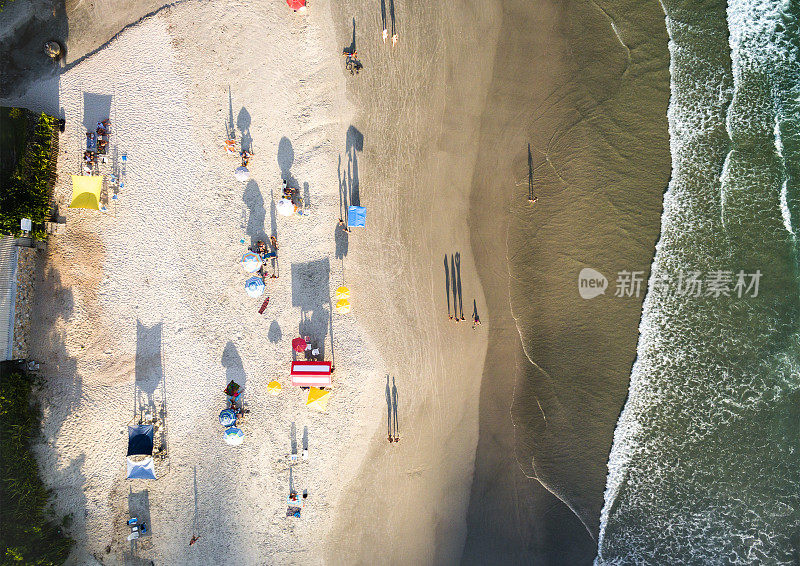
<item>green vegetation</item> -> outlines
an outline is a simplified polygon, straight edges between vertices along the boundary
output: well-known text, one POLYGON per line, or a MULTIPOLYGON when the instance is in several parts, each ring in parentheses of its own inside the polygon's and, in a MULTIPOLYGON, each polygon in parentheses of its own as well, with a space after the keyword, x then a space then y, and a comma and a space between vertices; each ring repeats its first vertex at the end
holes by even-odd
POLYGON ((38 239, 43 239, 45 234, 41 227, 48 218, 50 211, 50 201, 54 180, 52 169, 54 154, 54 144, 57 120, 43 113, 38 116, 26 110, 17 108, 0 108, 0 234, 20 235, 20 219, 29 217, 35 225, 39 225, 34 231, 33 236, 38 239))
POLYGON ((38 407, 30 404, 32 384, 29 378, 19 373, 0 376, 0 553, 0 566, 27 565, 45 566, 61 564, 66 560, 74 541, 63 533, 60 527, 49 520, 53 516, 48 504, 49 493, 41 481, 36 460, 31 450, 31 443, 39 435, 41 413, 38 407))

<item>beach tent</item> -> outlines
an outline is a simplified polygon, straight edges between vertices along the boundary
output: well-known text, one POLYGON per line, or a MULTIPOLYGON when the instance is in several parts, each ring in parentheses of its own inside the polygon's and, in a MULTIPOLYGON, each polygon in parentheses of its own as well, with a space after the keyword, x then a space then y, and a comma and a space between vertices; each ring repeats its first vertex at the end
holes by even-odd
POLYGON ((140 425, 138 426, 129 426, 128 431, 129 435, 128 444, 127 456, 136 455, 144 455, 148 456, 152 455, 154 442, 154 429, 153 425, 140 425))
POLYGON ((241 182, 246 182, 250 177, 249 171, 246 167, 242 166, 236 168, 234 174, 236 179, 241 182))
POLYGON ((220 413, 219 418, 220 424, 224 427, 229 427, 235 425, 237 419, 235 410, 229 409, 225 409, 220 413))
POLYGON ((281 392, 282 388, 281 384, 277 381, 274 380, 269 382, 268 387, 268 391, 271 395, 276 396, 281 392))
POLYGON ((291 369, 290 373, 292 381, 292 385, 304 387, 319 386, 330 386, 332 382, 332 363, 329 361, 293 361, 291 364, 291 369))
POLYGON ((102 186, 103 176, 84 176, 72 175, 73 189, 73 195, 69 208, 81 208, 95 210, 100 210, 100 197, 102 186))
POLYGON ((248 251, 242 256, 241 263, 246 272, 253 273, 257 271, 261 268, 262 264, 260 257, 256 253, 248 251))
POLYGON ((295 207, 291 200, 286 198, 282 198, 277 202, 276 207, 277 213, 283 216, 292 216, 295 212, 295 207))
POLYGON ((349 288, 345 286, 342 286, 336 289, 335 297, 337 300, 342 299, 349 299, 350 297, 350 292, 349 288))
POLYGON ((366 208, 359 206, 348 206, 348 212, 347 221, 348 227, 365 227, 366 208))
POLYGON ((224 439, 227 444, 235 446, 242 444, 244 436, 244 433, 239 429, 233 426, 226 429, 224 433, 224 439))
POLYGON ((307 407, 313 408, 321 412, 325 412, 329 398, 330 392, 326 390, 322 390, 316 387, 311 387, 308 393, 306 404, 307 407))
POLYGON ((245 282, 245 287, 247 294, 251 297, 260 297, 263 293, 265 287, 262 277, 252 277, 245 282))
POLYGON ((339 299, 335 306, 336 311, 341 314, 345 314, 350 312, 351 306, 349 300, 345 299, 339 299))
POLYGON ((131 458, 127 458, 127 479, 156 479, 154 462, 152 457, 148 457, 139 462, 134 462, 131 458))

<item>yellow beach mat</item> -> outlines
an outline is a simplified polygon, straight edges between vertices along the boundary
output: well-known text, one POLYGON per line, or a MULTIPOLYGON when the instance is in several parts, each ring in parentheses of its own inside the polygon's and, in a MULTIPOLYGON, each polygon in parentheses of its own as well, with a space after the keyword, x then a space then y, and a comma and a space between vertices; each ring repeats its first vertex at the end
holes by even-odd
POLYGON ((268 391, 271 395, 276 396, 281 392, 282 388, 281 384, 277 381, 274 380, 269 382, 268 387, 268 391))
POLYGON ((103 176, 84 176, 72 175, 73 189, 73 194, 71 203, 68 208, 82 208, 86 209, 99 210, 100 206, 100 196, 102 188, 103 176))
POLYGON ((348 299, 339 299, 336 304, 335 307, 336 312, 343 314, 349 313, 351 309, 351 305, 348 299))
POLYGON ((321 412, 325 412, 329 398, 330 392, 326 390, 322 390, 316 387, 311 387, 309 391, 306 406, 313 408, 321 412))
POLYGON ((340 287, 336 289, 335 297, 337 300, 342 299, 349 299, 350 297, 350 292, 349 288, 345 286, 340 287))

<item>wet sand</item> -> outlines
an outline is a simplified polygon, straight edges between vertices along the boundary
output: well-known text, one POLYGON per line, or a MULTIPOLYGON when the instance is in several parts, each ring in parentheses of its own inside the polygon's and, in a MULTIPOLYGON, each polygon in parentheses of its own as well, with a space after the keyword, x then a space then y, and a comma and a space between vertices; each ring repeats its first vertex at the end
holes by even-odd
POLYGON ((489 100, 482 122, 480 152, 472 191, 472 244, 489 304, 492 331, 481 390, 481 429, 470 509, 465 562, 480 563, 488 556, 504 556, 509 563, 588 563, 593 558, 613 430, 627 391, 643 297, 613 297, 617 271, 642 270, 645 282, 659 229, 660 204, 670 171, 666 115, 668 96, 668 51, 663 15, 657 3, 609 2, 530 3, 506 1, 489 100), (579 297, 577 279, 582 267, 596 268, 610 280, 607 294, 588 301, 579 297), (571 509, 584 525, 575 520, 563 504, 556 505, 525 477, 536 478, 571 509), (528 203, 530 167, 536 204, 528 203), (515 450, 517 466, 509 465, 511 447, 515 450), (515 361, 514 378, 508 376, 511 356, 515 361))
MULTIPOLYGON (((363 465, 340 501, 336 523, 327 539, 327 561, 332 564, 453 564, 459 560, 466 534, 465 520, 478 434, 478 399, 488 329, 486 324, 471 330, 474 304, 483 319, 487 311, 470 249, 468 215, 473 163, 478 152, 477 137, 496 36, 496 4, 478 1, 453 4, 393 2, 397 45, 382 42, 381 0, 370 2, 338 2, 332 6, 341 48, 351 46, 355 24, 355 47, 365 67, 358 76, 348 76, 347 94, 358 110, 352 124, 363 136, 363 152, 356 152, 357 168, 343 154, 343 174, 357 171, 361 204, 367 207, 367 229, 351 234, 344 275, 354 288, 371 288, 355 315, 366 324, 379 347, 400 395, 399 419, 401 443, 388 444, 386 420, 376 425, 373 440, 363 465), (453 267, 462 300, 455 303, 467 319, 457 324, 447 318, 453 310, 453 267)), ((391 38, 392 1, 385 1, 388 34, 391 38)))

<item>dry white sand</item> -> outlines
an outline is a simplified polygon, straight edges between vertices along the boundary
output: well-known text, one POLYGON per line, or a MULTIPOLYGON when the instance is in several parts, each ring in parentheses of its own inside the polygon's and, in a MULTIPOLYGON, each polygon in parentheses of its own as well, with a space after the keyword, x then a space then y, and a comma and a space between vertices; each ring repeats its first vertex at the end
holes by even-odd
MULTIPOLYGON (((103 118, 108 94, 113 131, 111 167, 127 154, 125 186, 107 214, 68 209, 66 235, 52 240, 37 299, 38 341, 32 348, 46 376, 44 442, 38 449, 47 484, 55 490, 58 511, 74 514, 75 562, 84 564, 92 554, 109 564, 138 557, 164 564, 320 562, 320 540, 331 524, 332 508, 343 485, 354 472, 382 415, 384 370, 377 351, 354 317, 335 315, 330 323, 331 295, 342 280, 342 263, 334 260, 333 228, 339 215, 336 140, 342 140, 347 127, 343 77, 322 1, 304 19, 277 2, 254 7, 239 3, 185 2, 124 32, 114 42, 61 76, 58 102, 67 117, 67 133, 62 137, 57 192, 61 203, 69 201, 71 173, 78 173, 85 128, 103 118), (281 170, 276 155, 286 164, 286 136, 294 152, 290 173, 305 193, 313 214, 302 218, 276 217, 281 277, 267 285, 271 301, 265 315, 257 315, 261 300, 246 297, 243 286, 246 276, 237 261, 245 250, 239 238, 272 232, 271 202, 280 192, 281 170), (161 465, 158 481, 125 480, 126 425, 132 420, 135 403, 150 403, 160 407, 166 398, 170 470, 161 465), (302 391, 288 385, 289 348, 304 315, 313 338, 325 338, 326 359, 336 359, 335 385, 326 414, 304 408, 302 391), (224 445, 217 415, 224 406, 223 387, 231 377, 243 385, 251 413, 244 426, 247 441, 238 449, 224 445), (229 84, 237 121, 253 140, 252 181, 243 185, 232 178, 237 159, 223 153, 229 84), (286 462, 293 425, 300 445, 306 426, 311 461, 296 466, 294 487, 310 491, 302 520, 285 518, 290 476, 286 462), (152 538, 133 547, 125 541, 129 502, 135 506, 148 499, 152 538), (266 385, 275 378, 286 386, 280 398, 268 397, 266 385), (191 549, 186 545, 194 532, 202 537, 191 549)), ((41 84, 28 93, 27 105, 54 113, 52 84, 41 84)), ((366 289, 352 285, 355 310, 366 289)))

